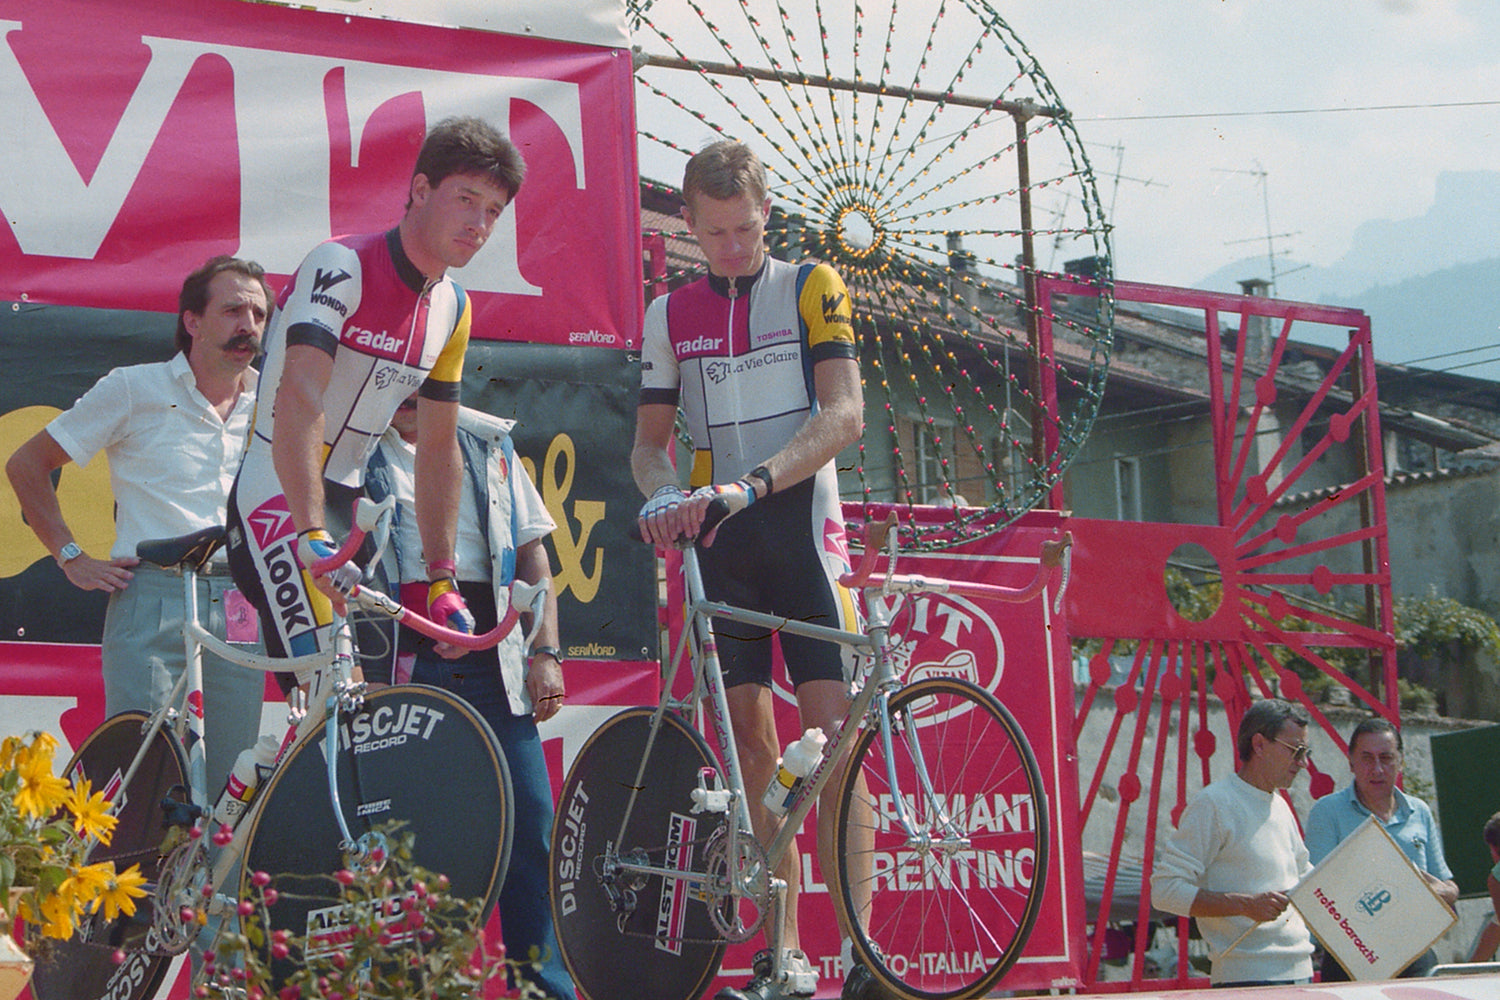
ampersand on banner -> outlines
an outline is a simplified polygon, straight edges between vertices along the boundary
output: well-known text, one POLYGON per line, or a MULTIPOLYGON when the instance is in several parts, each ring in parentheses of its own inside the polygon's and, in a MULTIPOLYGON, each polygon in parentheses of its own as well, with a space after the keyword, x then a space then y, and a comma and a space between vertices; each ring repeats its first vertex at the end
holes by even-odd
POLYGON ((576 462, 574 443, 568 434, 559 434, 553 438, 544 460, 545 476, 538 476, 528 460, 522 460, 539 488, 548 512, 558 527, 550 536, 557 555, 560 568, 553 578, 558 595, 570 590, 580 603, 590 603, 597 594, 602 577, 603 551, 595 546, 591 572, 586 572, 583 565, 592 530, 605 516, 605 501, 577 500, 572 502, 572 519, 567 515, 566 504, 572 487, 576 462), (570 531, 573 519, 579 524, 576 536, 570 531))

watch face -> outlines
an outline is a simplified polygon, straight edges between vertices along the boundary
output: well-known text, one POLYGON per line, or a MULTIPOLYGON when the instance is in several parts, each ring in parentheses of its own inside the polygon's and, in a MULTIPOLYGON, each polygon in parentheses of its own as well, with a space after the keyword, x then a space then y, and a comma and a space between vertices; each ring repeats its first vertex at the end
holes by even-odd
POLYGON ((79 557, 83 554, 81 549, 75 542, 69 542, 60 550, 59 557, 62 562, 67 562, 79 557))

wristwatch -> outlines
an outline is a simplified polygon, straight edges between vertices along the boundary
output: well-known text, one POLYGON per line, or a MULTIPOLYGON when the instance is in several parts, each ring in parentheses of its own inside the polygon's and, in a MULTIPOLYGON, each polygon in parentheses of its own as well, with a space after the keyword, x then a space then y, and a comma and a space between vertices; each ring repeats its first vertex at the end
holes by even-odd
POLYGON ((83 555, 83 551, 75 542, 71 541, 63 546, 60 550, 57 558, 59 565, 65 564, 83 555))
POLYGON ((560 649, 554 646, 539 645, 532 648, 527 659, 533 658, 539 655, 548 655, 560 663, 562 660, 562 654, 560 649))

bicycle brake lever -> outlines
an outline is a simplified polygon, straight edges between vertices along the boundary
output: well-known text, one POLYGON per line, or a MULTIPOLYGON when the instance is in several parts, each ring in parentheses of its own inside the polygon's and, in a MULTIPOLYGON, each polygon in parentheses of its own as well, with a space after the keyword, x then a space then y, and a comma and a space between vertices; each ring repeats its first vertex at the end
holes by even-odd
POLYGON ((511 606, 521 612, 529 612, 532 617, 532 626, 524 638, 523 649, 530 650, 542 626, 547 596, 550 588, 547 579, 533 583, 517 581, 511 585, 511 606))
POLYGON ((361 497, 356 501, 354 515, 355 524, 364 532, 369 533, 376 528, 380 520, 391 512, 394 508, 395 498, 393 493, 378 503, 366 497, 361 497))
POLYGON ((1071 570, 1073 537, 1071 532, 1065 532, 1060 541, 1061 545, 1060 560, 1060 578, 1059 585, 1053 600, 1053 614, 1060 614, 1063 606, 1063 599, 1070 580, 1071 570))

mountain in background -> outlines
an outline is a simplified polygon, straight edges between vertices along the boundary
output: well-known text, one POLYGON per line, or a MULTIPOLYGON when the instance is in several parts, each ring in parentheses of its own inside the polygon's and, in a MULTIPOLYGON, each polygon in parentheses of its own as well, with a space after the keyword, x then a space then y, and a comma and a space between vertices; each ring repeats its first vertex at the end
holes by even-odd
MULTIPOLYGON (((1348 253, 1328 267, 1302 266, 1292 261, 1279 261, 1275 293, 1278 298, 1357 308, 1370 315, 1376 355, 1382 361, 1420 365, 1500 381, 1500 171, 1447 172, 1438 177, 1434 203, 1422 217, 1399 220, 1374 220, 1361 224, 1354 232, 1348 253)), ((1269 277, 1268 261, 1264 256, 1245 258, 1202 279, 1195 287, 1238 294, 1240 279, 1269 277)), ((1294 335, 1336 346, 1339 333, 1328 329, 1326 336, 1305 337, 1306 329, 1294 335)))

